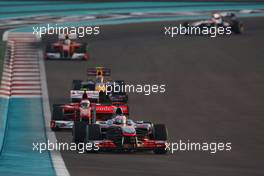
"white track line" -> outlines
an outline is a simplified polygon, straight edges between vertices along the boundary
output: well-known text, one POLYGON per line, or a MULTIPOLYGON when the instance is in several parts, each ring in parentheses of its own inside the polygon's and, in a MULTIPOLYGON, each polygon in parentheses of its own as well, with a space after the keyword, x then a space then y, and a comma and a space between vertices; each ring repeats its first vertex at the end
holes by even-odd
POLYGON ((31 57, 33 58, 25 57, 20 57, 15 59, 17 60, 15 61, 35 61, 37 59, 35 58, 31 57))
POLYGON ((27 80, 25 81, 35 80, 39 79, 39 76, 33 77, 27 77, 15 76, 17 77, 12 77, 12 81, 22 81, 27 80))
POLYGON ((19 64, 26 64, 24 65, 29 64, 27 65, 34 64, 38 64, 38 61, 14 61, 13 63, 14 65, 19 64))
POLYGON ((13 90, 12 88, 11 93, 22 93, 26 95, 24 96, 26 96, 31 93, 37 94, 41 94, 41 90, 13 90))
POLYGON ((32 66, 26 65, 15 65, 14 64, 13 69, 17 69, 22 68, 20 69, 26 68, 30 68, 34 69, 35 68, 39 68, 39 66, 37 65, 30 65, 32 66))
MULTIPOLYGON (((27 98, 39 98, 42 96, 40 95, 26 95, 27 98)), ((25 95, 11 95, 11 97, 18 98, 25 98, 25 95)))
MULTIPOLYGON (((45 119, 46 129, 46 133, 48 140, 54 143, 58 142, 57 141, 56 137, 54 132, 52 132, 49 126, 50 126, 51 114, 49 102, 48 90, 47 85, 46 78, 45 65, 43 60, 43 54, 41 50, 39 50, 40 68, 41 77, 42 93, 43 99, 42 97, 43 103, 43 111, 45 119)), ((68 169, 66 167, 63 159, 60 152, 53 150, 55 151, 50 151, 52 160, 57 176, 70 176, 68 169)))
POLYGON ((40 84, 40 80, 33 81, 31 80, 24 80, 22 81, 12 81, 12 84, 40 84))
POLYGON ((12 90, 17 89, 15 90, 24 89, 29 89, 27 90, 36 89, 41 89, 40 83, 39 85, 29 86, 12 86, 12 90))
POLYGON ((13 71, 16 72, 31 72, 29 71, 34 72, 39 72, 39 69, 24 69, 20 68, 22 69, 18 68, 14 68, 13 71))

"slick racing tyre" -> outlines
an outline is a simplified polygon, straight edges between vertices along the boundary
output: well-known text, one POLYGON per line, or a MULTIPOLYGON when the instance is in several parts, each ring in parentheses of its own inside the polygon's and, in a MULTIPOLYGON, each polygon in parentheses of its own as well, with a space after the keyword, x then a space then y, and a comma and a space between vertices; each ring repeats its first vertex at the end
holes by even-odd
MULTIPOLYGON (((153 128, 154 134, 154 138, 155 140, 159 140, 166 141, 168 137, 168 134, 167 129, 164 124, 154 124, 153 128)), ((156 150, 155 148, 153 152, 156 154, 166 154, 167 152, 168 151, 164 149, 166 148, 157 148, 156 150)))
POLYGON ((99 152, 99 148, 95 147, 96 144, 92 142, 94 141, 102 140, 102 136, 101 132, 100 125, 96 124, 91 124, 87 126, 86 131, 86 142, 91 142, 93 143, 93 146, 91 150, 87 150, 86 152, 99 152))
POLYGON ((182 26, 187 28, 189 25, 189 23, 188 22, 184 22, 183 21, 182 26))
POLYGON ((75 53, 86 53, 86 50, 87 44, 82 44, 79 49, 78 47, 75 51, 75 53))
MULTIPOLYGON (((59 53, 59 51, 58 51, 54 48, 53 48, 51 43, 48 43, 46 46, 45 52, 48 53, 59 53)), ((50 59, 46 54, 45 59, 50 59)))
POLYGON ((72 83, 72 90, 80 90, 81 88, 81 86, 82 80, 73 80, 72 83))
MULTIPOLYGON (((53 107, 52 115, 51 120, 54 121, 60 120, 64 120, 63 109, 61 106, 61 104, 54 104, 53 107)), ((59 127, 55 126, 51 127, 51 130, 54 131, 58 131, 59 129, 59 127)))
POLYGON ((77 144, 82 143, 86 142, 85 141, 86 136, 86 132, 87 122, 77 121, 75 121, 73 127, 72 132, 73 138, 73 142, 77 144))
POLYGON ((61 104, 54 104, 53 107, 52 120, 64 120, 63 109, 61 106, 61 104))
POLYGON ((101 91, 99 93, 99 103, 106 103, 106 102, 110 101, 108 97, 105 92, 101 91))
POLYGON ((54 103, 53 108, 51 119, 51 124, 52 124, 54 125, 51 125, 51 130, 54 131, 58 131, 61 129, 56 125, 55 124, 56 124, 55 121, 59 120, 63 120, 64 118, 63 114, 63 110, 60 104, 55 104, 54 103))
POLYGON ((90 124, 92 125, 88 125, 86 129, 86 137, 87 141, 102 140, 101 129, 100 130, 100 125, 96 124, 90 124))
POLYGON ((122 145, 122 131, 120 127, 111 127, 107 130, 106 135, 106 139, 113 141, 118 147, 121 147, 122 145))
POLYGON ((46 46, 46 52, 49 53, 55 53, 58 51, 54 48, 53 48, 51 43, 48 43, 46 46))
POLYGON ((157 140, 161 140, 165 141, 167 140, 168 132, 167 134, 167 129, 164 124, 154 124, 153 129, 154 127, 154 139, 157 140))
POLYGON ((237 34, 240 34, 244 32, 244 25, 238 21, 233 21, 232 24, 232 31, 237 34))

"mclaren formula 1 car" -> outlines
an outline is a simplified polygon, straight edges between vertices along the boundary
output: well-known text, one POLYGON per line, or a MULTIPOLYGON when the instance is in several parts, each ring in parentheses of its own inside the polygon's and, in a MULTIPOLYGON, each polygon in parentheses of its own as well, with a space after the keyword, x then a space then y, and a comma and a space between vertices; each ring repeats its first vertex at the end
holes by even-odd
POLYGON ((89 123, 95 123, 96 119, 98 121, 105 121, 109 119, 111 119, 112 115, 115 111, 117 108, 121 108, 124 113, 124 114, 128 115, 129 113, 129 109, 127 105, 114 104, 112 105, 103 105, 94 103, 90 103, 89 99, 82 99, 80 103, 59 104, 55 104, 53 105, 53 109, 52 118, 50 124, 50 128, 54 131, 61 129, 71 129, 73 125, 74 121, 81 121, 89 123))
POLYGON ((111 87, 111 89, 114 84, 117 86, 122 86, 126 83, 122 80, 114 81, 108 78, 111 76, 111 70, 107 68, 102 67, 98 67, 94 68, 87 69, 87 73, 88 77, 95 77, 95 79, 88 79, 87 81, 79 80, 73 80, 72 84, 72 88, 70 92, 70 97, 72 102, 80 102, 80 101, 85 90, 87 92, 88 96, 89 97, 101 103, 104 102, 120 102, 127 103, 128 99, 128 97, 126 93, 121 91, 115 92, 112 91, 107 94, 106 93, 106 89, 111 87))
POLYGON ((240 34, 244 32, 244 25, 239 21, 234 13, 214 13, 211 19, 198 21, 189 23, 190 22, 184 22, 183 25, 185 27, 190 27, 204 29, 209 29, 213 27, 223 27, 224 30, 225 28, 224 32, 226 32, 229 30, 226 30, 228 27, 231 33, 240 34))
POLYGON ((93 150, 97 152, 102 151, 138 151, 143 150, 152 151, 157 154, 166 154, 167 134, 167 130, 164 124, 154 124, 150 122, 138 121, 134 121, 128 118, 123 114, 115 114, 112 118, 106 121, 98 121, 96 120, 94 124, 90 124, 86 122, 75 121, 73 128, 73 140, 76 144, 83 143, 91 143, 98 148, 93 150))
POLYGON ((87 60, 89 59, 89 55, 87 51, 86 52, 87 44, 78 42, 70 39, 70 38, 66 36, 67 37, 60 37, 58 42, 52 43, 48 43, 46 46, 45 56, 43 56, 47 59, 63 59, 82 60, 87 60))

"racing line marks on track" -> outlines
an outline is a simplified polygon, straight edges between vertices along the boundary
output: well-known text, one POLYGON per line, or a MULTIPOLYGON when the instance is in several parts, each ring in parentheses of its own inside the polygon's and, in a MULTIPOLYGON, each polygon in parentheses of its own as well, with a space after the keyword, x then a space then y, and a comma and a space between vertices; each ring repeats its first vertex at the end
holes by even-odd
POLYGON ((40 76, 39 57, 37 48, 34 48, 34 44, 37 40, 35 36, 31 34, 27 34, 19 35, 14 34, 8 36, 8 40, 7 47, 8 51, 6 54, 2 79, 0 90, 0 96, 8 98, 11 97, 41 97, 41 83, 40 76))

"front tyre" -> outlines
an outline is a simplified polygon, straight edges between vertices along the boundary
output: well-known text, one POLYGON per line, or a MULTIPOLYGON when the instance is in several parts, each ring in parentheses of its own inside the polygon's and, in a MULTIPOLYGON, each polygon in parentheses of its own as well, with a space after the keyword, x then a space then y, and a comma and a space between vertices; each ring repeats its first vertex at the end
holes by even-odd
POLYGON ((100 125, 96 124, 89 124, 88 126, 87 124, 86 131, 86 142, 92 142, 92 146, 93 145, 91 149, 86 151, 87 152, 99 152, 100 148, 96 146, 96 144, 92 141, 98 141, 102 140, 102 137, 100 125))
POLYGON ((153 128, 154 134, 154 138, 155 140, 159 140, 166 141, 168 137, 168 134, 167 129, 164 124, 154 124, 153 128))
MULTIPOLYGON (((153 132, 154 140, 156 140, 167 141, 168 136, 168 132, 166 126, 163 124, 154 124, 153 127, 153 132)), ((167 152, 167 150, 166 149, 162 147, 163 148, 157 148, 152 151, 156 154, 166 154, 167 152)))
POLYGON ((166 154, 167 152, 168 151, 164 148, 160 148, 158 149, 154 149, 153 153, 154 152, 156 154, 166 154))
POLYGON ((84 143, 86 138, 86 132, 87 122, 77 121, 75 121, 73 126, 72 133, 73 137, 73 141, 75 144, 84 143))

